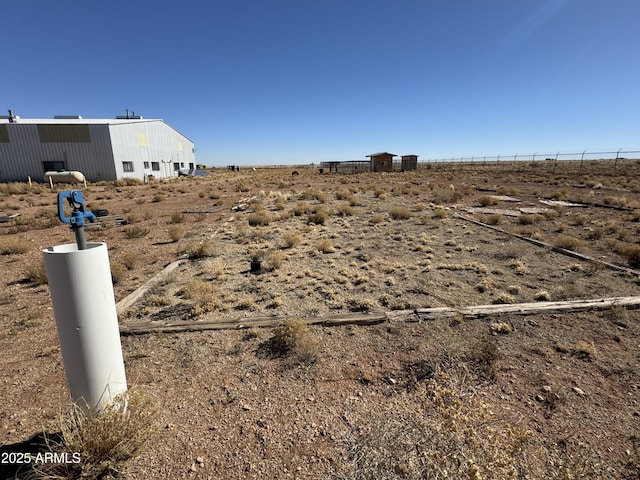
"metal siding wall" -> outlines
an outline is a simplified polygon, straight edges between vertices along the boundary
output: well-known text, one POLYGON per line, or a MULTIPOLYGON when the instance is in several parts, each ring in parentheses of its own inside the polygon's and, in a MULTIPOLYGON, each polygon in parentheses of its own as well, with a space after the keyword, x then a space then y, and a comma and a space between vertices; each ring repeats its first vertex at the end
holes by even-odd
POLYGON ((40 182, 44 181, 43 161, 66 161, 67 170, 79 170, 91 181, 116 179, 108 134, 106 125, 90 124, 91 143, 40 143, 37 124, 18 124, 7 124, 10 143, 0 143, 0 181, 25 181, 30 176, 32 180, 40 182))
POLYGON ((114 160, 118 178, 134 178, 143 179, 145 174, 151 174, 160 178, 169 177, 177 175, 173 168, 173 162, 182 162, 187 169, 190 163, 195 163, 195 155, 193 151, 194 144, 178 132, 161 121, 154 121, 135 122, 110 125, 113 146, 114 160), (132 162, 134 166, 134 172, 123 172, 122 163, 126 161, 132 162), (153 162, 160 162, 160 171, 153 171, 151 167, 153 162), (140 145, 139 140, 141 134, 146 141, 146 145, 140 145), (178 142, 182 142, 183 148, 181 153, 178 148, 178 142), (149 162, 149 169, 144 168, 144 161, 149 162))

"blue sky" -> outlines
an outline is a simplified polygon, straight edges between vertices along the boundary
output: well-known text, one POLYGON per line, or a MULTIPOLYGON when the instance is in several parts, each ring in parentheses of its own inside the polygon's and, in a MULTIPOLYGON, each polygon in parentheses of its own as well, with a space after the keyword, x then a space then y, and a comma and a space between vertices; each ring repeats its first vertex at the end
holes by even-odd
POLYGON ((0 0, 3 39, 3 73, 0 77, 0 107, 24 118, 45 118, 61 114, 79 114, 86 118, 110 118, 129 110, 148 118, 161 118, 195 142, 197 161, 208 165, 306 163, 328 160, 356 160, 378 151, 419 155, 421 159, 485 155, 640 149, 640 1, 634 0, 286 0, 182 1, 0 0))

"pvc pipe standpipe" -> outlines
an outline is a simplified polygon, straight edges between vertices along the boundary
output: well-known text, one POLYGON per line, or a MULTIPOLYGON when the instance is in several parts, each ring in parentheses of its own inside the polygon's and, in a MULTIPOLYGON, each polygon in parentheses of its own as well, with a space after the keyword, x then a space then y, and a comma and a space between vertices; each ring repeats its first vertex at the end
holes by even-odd
POLYGON ((87 412, 96 413, 112 402, 115 396, 127 390, 127 385, 116 311, 116 306, 106 243, 88 242, 86 250, 79 250, 76 243, 49 247, 43 250, 44 259, 67 381, 73 402, 87 412))

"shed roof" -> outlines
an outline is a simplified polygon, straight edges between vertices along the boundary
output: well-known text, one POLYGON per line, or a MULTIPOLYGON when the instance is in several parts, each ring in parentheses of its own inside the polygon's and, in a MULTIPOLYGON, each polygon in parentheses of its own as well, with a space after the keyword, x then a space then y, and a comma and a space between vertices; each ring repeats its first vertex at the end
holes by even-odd
POLYGON ((369 157, 374 157, 383 155, 387 155, 396 156, 396 154, 394 154, 387 152, 380 152, 372 154, 368 155, 365 156, 369 157))

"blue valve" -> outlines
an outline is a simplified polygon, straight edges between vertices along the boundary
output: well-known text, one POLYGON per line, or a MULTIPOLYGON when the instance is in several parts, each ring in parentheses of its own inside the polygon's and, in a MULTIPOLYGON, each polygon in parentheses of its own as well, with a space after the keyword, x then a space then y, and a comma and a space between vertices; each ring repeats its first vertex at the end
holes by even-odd
POLYGON ((90 222, 94 222, 96 218, 94 214, 89 210, 85 210, 85 206, 82 192, 77 190, 66 190, 58 193, 57 204, 58 202, 58 217, 63 223, 70 224, 75 233, 79 249, 82 250, 86 249, 86 242, 84 234, 84 230, 85 220, 89 220, 90 222), (64 202, 65 198, 73 209, 71 217, 66 217, 64 213, 64 202))
POLYGON ((73 228, 82 227, 85 223, 85 219, 87 219, 91 222, 95 221, 96 217, 90 210, 85 210, 85 206, 82 192, 77 190, 66 190, 58 193, 58 217, 63 223, 70 224, 73 228), (64 211, 64 199, 67 199, 73 210, 70 218, 65 216, 64 211))

